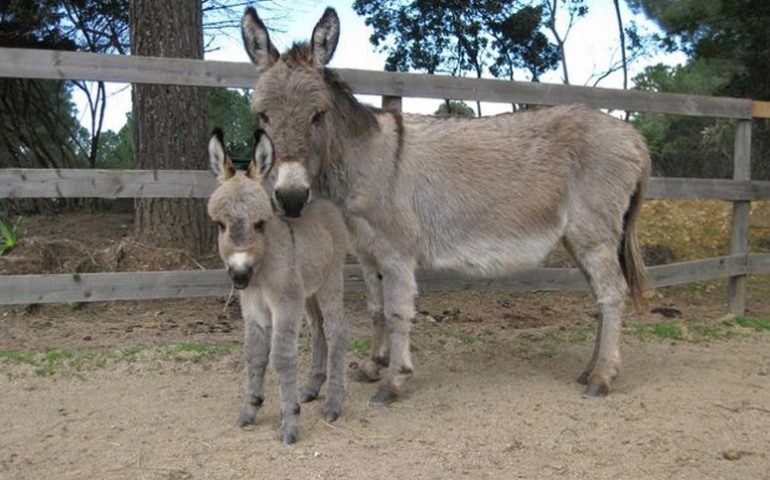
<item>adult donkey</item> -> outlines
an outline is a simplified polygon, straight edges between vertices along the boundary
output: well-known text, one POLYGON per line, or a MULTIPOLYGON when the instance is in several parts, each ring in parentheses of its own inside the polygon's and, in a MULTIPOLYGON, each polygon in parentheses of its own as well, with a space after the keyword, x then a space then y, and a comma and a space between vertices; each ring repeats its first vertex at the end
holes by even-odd
POLYGON ((636 220, 649 175, 650 161, 644 141, 634 129, 618 119, 583 106, 563 106, 517 114, 475 119, 438 118, 376 109, 360 104, 334 73, 325 67, 334 53, 340 33, 337 12, 328 7, 312 32, 311 43, 296 43, 281 56, 270 40, 268 31, 254 9, 248 7, 241 21, 244 45, 259 74, 251 106, 274 142, 276 167, 268 184, 276 211, 285 216, 299 216, 313 194, 330 198, 342 208, 363 270, 374 331, 371 357, 355 372, 360 379, 382 380, 370 403, 379 406, 394 401, 413 369, 409 345, 409 334, 417 288, 414 271, 419 267, 453 270, 481 276, 499 275, 538 265, 561 239, 591 283, 601 314, 594 354, 577 381, 586 384, 586 396, 605 395, 620 366, 619 337, 626 291, 639 303, 647 279, 636 236, 636 220))

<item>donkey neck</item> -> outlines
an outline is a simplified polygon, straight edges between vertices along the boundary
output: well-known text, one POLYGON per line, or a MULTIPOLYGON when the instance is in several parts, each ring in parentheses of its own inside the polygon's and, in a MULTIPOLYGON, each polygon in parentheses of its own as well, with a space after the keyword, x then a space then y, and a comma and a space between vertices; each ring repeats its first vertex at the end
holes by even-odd
POLYGON ((317 189, 321 195, 338 203, 342 202, 349 193, 351 179, 356 175, 352 163, 357 160, 352 152, 358 150, 360 146, 368 143, 380 130, 380 124, 373 109, 358 102, 353 95, 349 87, 332 71, 324 68, 324 80, 332 96, 334 108, 333 117, 333 130, 329 143, 329 149, 327 161, 317 179, 317 189))

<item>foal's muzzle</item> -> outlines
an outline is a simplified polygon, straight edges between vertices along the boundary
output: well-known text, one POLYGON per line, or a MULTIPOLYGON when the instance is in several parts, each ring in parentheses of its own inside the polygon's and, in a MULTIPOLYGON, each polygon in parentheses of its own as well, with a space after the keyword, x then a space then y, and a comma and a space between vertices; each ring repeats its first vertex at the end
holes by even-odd
POLYGON ((301 189, 287 189, 275 190, 274 194, 275 206, 279 215, 294 218, 299 217, 304 207, 308 202, 310 194, 310 189, 299 188, 301 189))
POLYGON ((236 289, 244 289, 248 286, 251 279, 253 275, 253 267, 249 266, 244 268, 237 268, 229 267, 227 271, 236 289))

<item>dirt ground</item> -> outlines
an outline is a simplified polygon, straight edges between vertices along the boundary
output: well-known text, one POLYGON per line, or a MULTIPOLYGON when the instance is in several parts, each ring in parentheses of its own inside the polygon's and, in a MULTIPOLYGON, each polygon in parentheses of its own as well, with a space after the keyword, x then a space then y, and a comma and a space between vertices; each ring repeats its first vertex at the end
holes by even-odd
MULTIPOLYGON (((255 425, 242 430, 233 426, 242 398, 241 326, 237 305, 226 305, 224 298, 0 308, 0 479, 297 479, 552 479, 770 479, 770 307, 767 277, 752 277, 748 317, 724 318, 725 284, 718 282, 659 290, 650 301, 648 313, 628 315, 623 338, 623 369, 607 399, 585 399, 575 379, 593 349, 596 309, 589 295, 572 293, 512 292, 438 292, 421 296, 413 336, 414 377, 399 401, 384 409, 366 405, 377 386, 350 382, 343 416, 334 424, 324 422, 318 402, 303 407, 299 443, 287 447, 279 442, 277 383, 274 373, 267 378, 267 399, 255 425)), ((105 238, 82 238, 82 225, 78 219, 51 224, 50 229, 75 228, 79 250, 117 252, 121 243, 133 257, 127 269, 152 264, 152 258, 136 254, 143 247, 113 239, 124 227, 97 229, 105 238)), ((365 358, 370 340, 363 296, 353 293, 346 298, 346 311, 353 327, 348 359, 351 365, 365 358)), ((180 254, 172 268, 198 268, 194 261, 180 254)), ((301 344, 303 373, 307 371, 308 342, 304 332, 301 344)), ((28 259, 49 258, 32 248, 22 251, 28 259)), ((31 237, 51 239, 55 235, 33 230, 31 237)))

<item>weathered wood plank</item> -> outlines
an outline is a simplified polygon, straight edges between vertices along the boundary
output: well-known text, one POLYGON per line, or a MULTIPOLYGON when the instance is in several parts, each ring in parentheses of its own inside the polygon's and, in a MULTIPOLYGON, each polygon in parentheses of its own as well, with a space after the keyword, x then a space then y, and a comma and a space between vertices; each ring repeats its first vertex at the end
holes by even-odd
POLYGON ((355 93, 393 96, 483 101, 505 103, 519 103, 541 105, 551 105, 581 103, 594 107, 632 111, 726 118, 751 118, 753 105, 750 100, 721 97, 709 97, 602 88, 597 88, 568 85, 454 77, 439 75, 427 75, 396 72, 378 72, 358 70, 338 69, 337 73, 349 84, 355 93))
POLYGON ((770 254, 766 254, 750 253, 748 256, 748 273, 753 274, 770 274, 770 254))
MULTIPOLYGON (((751 180, 751 120, 743 120, 738 122, 736 128, 734 146, 734 166, 733 179, 740 181, 751 180)), ((746 201, 735 201, 733 205, 731 228, 731 255, 743 255, 748 262, 747 256, 749 252, 749 225, 750 203, 746 201)), ((746 277, 744 273, 731 278, 728 285, 728 302, 729 310, 732 314, 739 315, 746 314, 747 292, 746 277)))
MULTIPOLYGON (((82 169, 0 169, 0 198, 63 198, 67 197, 116 198, 207 198, 216 186, 213 176, 207 171, 96 170, 82 169)), ((726 179, 660 178, 652 178, 646 199, 686 199, 742 201, 770 199, 770 182, 750 181, 738 181, 726 179)))
POLYGON ((646 198, 651 199, 713 200, 739 201, 748 201, 770 199, 770 182, 760 181, 720 179, 682 178, 652 178, 646 198))
POLYGON ((215 178, 208 171, 138 170, 39 169, 0 169, 0 198, 53 198, 76 197, 105 198, 204 198, 209 196, 216 186, 215 178))
MULTIPOLYGON (((356 93, 403 97, 414 97, 548 105, 571 103, 582 103, 595 107, 633 111, 727 118, 751 118, 755 104, 750 100, 731 98, 658 93, 638 91, 486 79, 474 79, 445 76, 343 69, 336 69, 337 73, 356 93)), ((68 80, 91 80, 132 83, 146 83, 251 88, 257 76, 252 64, 149 57, 137 57, 61 51, 0 48, 0 77, 41 78, 68 80)))
POLYGON ((230 282, 224 270, 204 271, 132 272, 42 275, 26 275, 0 276, 0 304, 61 303, 170 298, 225 295, 230 291, 230 282))
MULTIPOLYGON (((223 270, 202 271, 134 272, 0 276, 0 304, 61 303, 193 297, 226 295, 230 290, 230 282, 223 270)), ((421 291, 452 290, 528 290, 551 291, 588 291, 588 286, 583 276, 577 269, 563 268, 541 268, 522 272, 502 278, 493 279, 471 278, 449 273, 418 272, 418 283, 421 291)), ((747 273, 746 255, 738 255, 651 267, 650 272, 654 287, 660 287, 712 280, 747 273)), ((363 282, 359 265, 345 265, 345 289, 349 292, 363 290, 363 282)), ((770 255, 755 257, 754 266, 758 274, 770 270, 770 255)))

